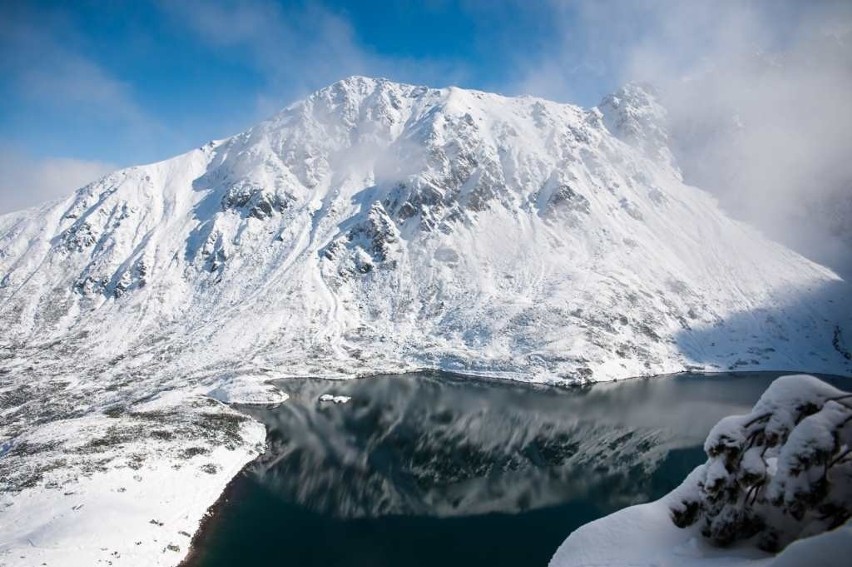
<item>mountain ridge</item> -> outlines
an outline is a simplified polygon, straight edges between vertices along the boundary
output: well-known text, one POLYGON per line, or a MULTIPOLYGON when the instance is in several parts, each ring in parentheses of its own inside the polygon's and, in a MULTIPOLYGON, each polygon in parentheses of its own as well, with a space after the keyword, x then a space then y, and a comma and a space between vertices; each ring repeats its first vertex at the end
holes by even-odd
MULTIPOLYGON (((367 373, 383 369, 435 367, 458 371, 525 374, 549 380, 615 378, 702 367, 671 345, 696 326, 720 324, 732 312, 785 304, 785 295, 834 283, 837 277, 725 217, 705 193, 684 185, 667 145, 662 109, 644 87, 630 84, 589 110, 528 97, 509 97, 455 88, 433 89, 355 76, 322 89, 245 132, 162 162, 120 170, 82 189, 59 206, 0 218, 0 316, 7 324, 6 344, 73 339, 75 331, 96 337, 99 325, 114 333, 78 342, 91 355, 132 353, 140 341, 165 337, 185 359, 178 366, 209 370, 201 358, 262 359, 258 366, 298 368, 299 373, 367 373), (701 288, 701 276, 724 288, 720 276, 733 270, 739 279, 732 296, 701 288), (202 353, 194 339, 217 344, 202 353), (639 273, 656 278, 654 264, 665 282, 650 282, 639 273), (47 288, 53 292, 49 299, 34 300, 47 288), (743 275, 747 263, 760 277, 743 275)), ((844 369, 844 361, 821 362, 820 356, 787 357, 783 364, 818 363, 817 372, 844 369)), ((741 359, 752 368, 781 356, 747 357, 738 354, 715 367, 724 370, 741 359)), ((772 340, 742 338, 746 349, 777 349, 772 340)), ((809 335, 819 333, 817 312, 805 315, 809 335)))
POLYGON ((629 87, 595 109, 453 89, 435 89, 355 78, 326 88, 245 132, 164 161, 114 172, 56 203, 0 217, 0 521, 8 535, 0 545, 0 556, 14 556, 21 565, 62 564, 87 565, 118 559, 129 565, 176 565, 207 507, 244 465, 263 451, 265 428, 226 404, 280 403, 287 398, 268 381, 295 375, 342 377, 430 369, 556 384, 576 384, 690 370, 770 369, 852 374, 848 282, 723 214, 712 195, 683 183, 648 93, 629 87))

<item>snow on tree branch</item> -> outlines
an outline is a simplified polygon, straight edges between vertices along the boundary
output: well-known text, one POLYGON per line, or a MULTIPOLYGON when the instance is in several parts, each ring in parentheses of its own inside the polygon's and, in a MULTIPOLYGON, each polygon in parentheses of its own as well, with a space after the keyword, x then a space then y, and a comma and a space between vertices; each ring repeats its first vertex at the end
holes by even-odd
POLYGON ((672 507, 672 521, 681 528, 700 522, 702 534, 716 545, 726 546, 740 540, 752 540, 760 549, 777 552, 796 539, 817 534, 841 525, 852 515, 852 396, 809 375, 792 375, 779 378, 768 388, 748 415, 724 417, 711 431, 704 446, 709 461, 699 467, 679 492, 680 501, 672 507))

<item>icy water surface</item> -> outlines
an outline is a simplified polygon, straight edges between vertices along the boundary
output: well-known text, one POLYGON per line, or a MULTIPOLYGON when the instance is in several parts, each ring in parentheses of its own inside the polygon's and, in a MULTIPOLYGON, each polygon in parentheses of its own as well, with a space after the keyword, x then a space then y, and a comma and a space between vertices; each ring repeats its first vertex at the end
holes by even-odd
POLYGON ((213 519, 197 538, 192 565, 207 567, 254 565, 381 567, 413 566, 544 566, 566 536, 581 525, 626 506, 657 499, 678 485, 686 474, 705 459, 701 446, 710 428, 723 416, 747 412, 778 373, 691 375, 634 380, 579 389, 561 389, 474 380, 435 372, 337 382, 314 379, 286 380, 278 385, 292 397, 276 409, 240 408, 268 426, 269 450, 231 484, 213 519), (352 397, 348 403, 320 402, 322 393, 352 397))

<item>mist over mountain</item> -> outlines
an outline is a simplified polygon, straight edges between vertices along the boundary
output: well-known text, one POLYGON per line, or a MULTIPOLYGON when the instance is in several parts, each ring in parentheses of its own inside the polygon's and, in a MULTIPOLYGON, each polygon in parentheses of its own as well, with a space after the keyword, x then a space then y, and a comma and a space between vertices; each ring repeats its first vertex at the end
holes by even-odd
POLYGON ((119 553, 130 564, 175 564, 205 510, 243 466, 263 450, 265 429, 226 403, 280 403, 288 397, 266 381, 296 375, 343 377, 429 368, 547 383, 576 384, 688 370, 795 369, 838 374, 852 373, 849 284, 830 271, 727 215, 712 194, 684 182, 664 107, 650 88, 630 83, 590 109, 528 97, 513 98, 456 88, 437 89, 355 76, 320 90, 243 133, 159 163, 119 170, 61 200, 0 217, 0 499, 9 533, 0 549, 36 566, 53 560, 73 545, 75 564, 89 565, 119 553), (104 534, 102 519, 121 509, 119 528, 104 534))
POLYGON ((590 110, 529 97, 513 98, 455 88, 440 90, 354 76, 321 90, 248 131, 163 162, 115 172, 60 203, 0 217, 0 318, 4 324, 3 347, 17 361, 38 355, 43 364, 79 365, 110 374, 141 363, 168 374, 210 376, 235 366, 300 374, 352 374, 425 367, 508 375, 537 380, 601 380, 698 368, 799 368, 836 373, 848 369, 848 313, 838 308, 844 284, 837 276, 726 216, 709 194, 683 183, 667 129, 666 112, 651 90, 631 83, 590 110))
POLYGON ((671 118, 672 146, 687 181, 716 194, 727 212, 758 227, 763 233, 848 276, 852 273, 852 167, 845 157, 852 151, 848 127, 852 126, 852 109, 837 94, 852 88, 852 34, 811 37, 807 48, 773 56, 757 53, 726 65, 706 69, 676 85, 669 84, 662 94, 671 118), (697 111, 695 100, 703 101, 697 111))
MULTIPOLYGON (((628 7, 614 17, 621 23, 647 18, 649 23, 643 37, 621 50, 622 80, 642 81, 654 84, 660 102, 666 107, 672 149, 686 182, 714 193, 728 214, 755 226, 767 236, 844 275, 847 281, 852 274, 852 168, 847 157, 852 151, 852 109, 848 95, 852 87, 852 9, 848 2, 825 1, 809 3, 783 2, 720 2, 709 4, 690 2, 650 2, 628 7)), ((595 9, 606 14, 606 4, 595 9)))

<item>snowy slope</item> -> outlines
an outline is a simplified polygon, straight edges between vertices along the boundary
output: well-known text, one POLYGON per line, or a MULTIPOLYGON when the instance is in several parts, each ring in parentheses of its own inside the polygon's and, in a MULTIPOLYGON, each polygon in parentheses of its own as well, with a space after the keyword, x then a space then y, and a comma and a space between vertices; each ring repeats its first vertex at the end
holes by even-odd
POLYGON ((838 282, 836 276, 727 219, 705 193, 683 185, 670 157, 654 100, 636 86, 608 98, 599 110, 455 89, 428 89, 356 77, 325 88, 248 132, 161 163, 119 171, 83 189, 64 203, 0 219, 0 308, 5 346, 15 350, 73 348, 91 362, 167 353, 160 363, 184 372, 242 363, 302 373, 353 373, 400 366, 440 366, 469 371, 510 371, 552 379, 604 379, 677 370, 689 365, 724 368, 731 365, 838 371, 848 367, 830 343, 836 310, 800 303, 838 282))
MULTIPOLYGON (((723 214, 709 194, 683 184, 668 148, 662 109, 646 89, 629 85, 592 110, 527 97, 513 98, 455 88, 433 89, 353 76, 322 90, 244 133, 160 163, 118 171, 82 189, 65 201, 0 217, 0 482, 13 502, 52 481, 62 486, 99 457, 91 475, 111 474, 131 452, 155 469, 235 417, 224 405, 182 413, 209 393, 235 392, 245 399, 279 401, 262 380, 297 374, 338 376, 429 367, 549 382, 604 380, 697 368, 794 369, 844 374, 852 372, 848 283, 723 214), (137 407, 153 401, 167 405, 156 420, 137 407)), ((243 424, 230 457, 213 459, 225 470, 250 458, 258 435, 243 424)), ((25 534, 0 542, 0 553, 25 545, 25 534)), ((222 482, 218 475, 200 475, 212 490, 222 482)), ((0 522, 20 521, 6 511, 0 522)))

